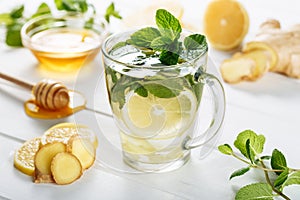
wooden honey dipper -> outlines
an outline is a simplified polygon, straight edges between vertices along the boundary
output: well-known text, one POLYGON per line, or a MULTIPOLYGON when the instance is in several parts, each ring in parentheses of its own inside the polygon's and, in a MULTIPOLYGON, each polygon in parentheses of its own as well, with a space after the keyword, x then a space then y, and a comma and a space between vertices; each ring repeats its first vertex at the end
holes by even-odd
POLYGON ((61 83, 50 80, 43 80, 34 85, 31 84, 23 81, 2 73, 0 71, 0 78, 1 78, 14 83, 26 89, 31 90, 35 98, 35 101, 36 105, 47 110, 59 110, 68 106, 70 99, 69 92, 66 86, 65 86, 61 83))

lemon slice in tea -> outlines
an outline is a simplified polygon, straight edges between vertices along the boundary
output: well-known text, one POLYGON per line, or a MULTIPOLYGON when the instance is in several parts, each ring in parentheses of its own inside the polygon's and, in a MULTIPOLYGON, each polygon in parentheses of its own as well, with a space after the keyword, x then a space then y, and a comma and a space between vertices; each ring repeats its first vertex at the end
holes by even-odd
POLYGON ((169 137, 173 135, 177 135, 181 132, 185 131, 192 121, 196 112, 196 107, 197 101, 195 95, 190 91, 186 90, 186 91, 181 92, 181 94, 175 97, 169 98, 160 98, 153 95, 149 93, 148 97, 143 97, 136 94, 135 93, 127 96, 127 103, 124 108, 122 114, 124 122, 129 130, 133 132, 130 133, 142 137, 152 137, 156 136, 163 137, 169 137))

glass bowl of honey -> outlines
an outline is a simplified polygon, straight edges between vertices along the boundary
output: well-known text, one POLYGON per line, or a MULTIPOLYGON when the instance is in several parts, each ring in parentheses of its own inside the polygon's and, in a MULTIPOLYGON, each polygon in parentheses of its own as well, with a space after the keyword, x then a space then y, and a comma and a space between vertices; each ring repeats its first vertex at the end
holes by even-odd
POLYGON ((79 13, 63 13, 55 16, 51 15, 43 15, 30 20, 24 24, 21 31, 22 43, 24 47, 29 48, 39 62, 41 67, 51 71, 65 72, 76 71, 93 60, 100 50, 100 47, 103 40, 108 34, 106 22, 100 18, 93 17, 89 17, 79 13))

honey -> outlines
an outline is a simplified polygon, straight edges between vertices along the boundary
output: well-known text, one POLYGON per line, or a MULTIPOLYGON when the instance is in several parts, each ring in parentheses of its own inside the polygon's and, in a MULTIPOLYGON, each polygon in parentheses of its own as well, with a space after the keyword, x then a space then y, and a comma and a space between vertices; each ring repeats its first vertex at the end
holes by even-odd
POLYGON ((95 32, 89 29, 62 28, 52 28, 37 33, 32 36, 31 39, 30 49, 35 56, 39 61, 41 65, 40 66, 48 70, 55 71, 75 71, 85 64, 93 60, 98 53, 100 49, 100 40, 99 35, 95 32))
POLYGON ((86 108, 86 100, 84 96, 80 93, 76 91, 68 90, 67 89, 68 95, 67 99, 65 96, 65 90, 64 86, 60 84, 55 82, 46 81, 42 81, 35 85, 32 91, 34 98, 26 101, 24 105, 25 113, 29 116, 33 118, 44 119, 56 119, 63 118, 69 116, 86 108), (77 103, 70 101, 74 98, 77 98, 77 103), (49 103, 50 102, 57 105, 52 107, 51 107, 49 103), (58 94, 62 92, 62 95, 58 94))
POLYGON ((31 99, 31 100, 26 101, 24 105, 24 108, 27 115, 33 118, 44 119, 58 119, 66 117, 71 115, 77 112, 85 109, 85 105, 81 105, 73 108, 70 106, 69 105, 61 109, 55 110, 49 110, 39 106, 36 104, 35 100, 31 99))

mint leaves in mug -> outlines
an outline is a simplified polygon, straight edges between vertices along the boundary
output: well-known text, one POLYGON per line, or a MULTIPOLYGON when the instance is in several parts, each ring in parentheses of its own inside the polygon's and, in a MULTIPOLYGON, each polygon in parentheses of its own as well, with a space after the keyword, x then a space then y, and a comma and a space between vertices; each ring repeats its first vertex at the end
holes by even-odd
POLYGON ((185 38, 183 43, 179 41, 182 30, 179 20, 174 17, 171 13, 166 10, 162 9, 158 9, 156 12, 156 24, 158 28, 151 27, 143 28, 139 30, 132 34, 128 43, 139 47, 151 49, 160 52, 159 59, 162 64, 169 65, 175 65, 180 61, 179 56, 183 49, 189 50, 193 50, 207 45, 206 40, 204 35, 198 34, 193 34, 185 38))

